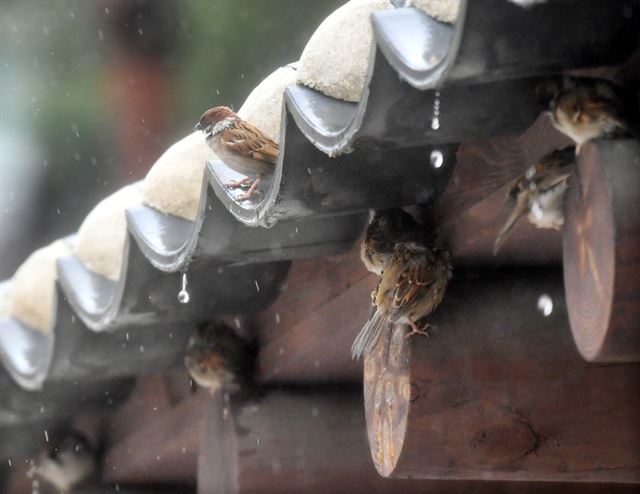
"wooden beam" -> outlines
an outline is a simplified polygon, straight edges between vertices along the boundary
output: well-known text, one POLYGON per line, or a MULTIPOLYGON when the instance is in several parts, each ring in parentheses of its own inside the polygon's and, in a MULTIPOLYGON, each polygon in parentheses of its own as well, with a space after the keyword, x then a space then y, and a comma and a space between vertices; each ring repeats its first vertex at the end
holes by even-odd
POLYGON ((271 391, 259 401, 233 412, 225 411, 224 401, 219 396, 208 405, 199 464, 198 489, 199 494, 228 493, 275 493, 300 492, 311 493, 344 492, 362 493, 379 492, 422 492, 416 482, 388 482, 378 476, 368 457, 365 429, 360 394, 356 387, 329 390, 319 388, 294 391, 271 391))
POLYGON ((609 140, 592 142, 584 146, 578 161, 578 172, 568 197, 564 238, 564 271, 571 328, 580 353, 585 359, 595 362, 609 362, 640 361, 640 142, 633 140, 609 140))
POLYGON ((139 424, 137 430, 133 431, 116 443, 110 445, 103 462, 103 480, 112 483, 164 484, 168 482, 175 483, 194 483, 197 470, 197 459, 203 414, 205 393, 201 392, 173 407, 159 411, 149 404, 145 424, 139 424))
MULTIPOLYGON (((385 493, 405 493, 456 494, 462 492, 472 492, 476 494, 519 494, 526 493, 549 494, 558 492, 579 493, 602 492, 603 485, 512 482, 480 481, 384 479, 377 474, 370 459, 360 393, 357 388, 342 385, 341 389, 320 387, 283 391, 270 390, 260 400, 241 409, 225 411, 225 402, 219 395, 207 405, 204 431, 202 437, 198 476, 198 494, 269 493, 308 493, 349 492, 354 494, 385 493)), ((606 485, 607 493, 633 492, 633 486, 606 485)))
POLYGON ((505 279, 452 282, 443 302, 429 320, 434 326, 431 339, 418 336, 405 339, 406 328, 396 327, 390 346, 381 345, 365 362, 364 389, 370 449, 377 469, 384 477, 403 478, 480 479, 535 481, 640 482, 640 393, 640 365, 591 366, 583 361, 575 349, 568 325, 561 274, 555 271, 547 276, 518 280, 505 279))
POLYGON ((346 254, 329 258, 294 261, 286 285, 279 299, 269 308, 256 316, 260 345, 258 360, 258 379, 263 383, 284 383, 361 382, 362 367, 351 359, 350 348, 354 338, 368 317, 370 309, 370 294, 375 285, 375 277, 367 272, 360 261, 358 250, 354 249, 346 254))

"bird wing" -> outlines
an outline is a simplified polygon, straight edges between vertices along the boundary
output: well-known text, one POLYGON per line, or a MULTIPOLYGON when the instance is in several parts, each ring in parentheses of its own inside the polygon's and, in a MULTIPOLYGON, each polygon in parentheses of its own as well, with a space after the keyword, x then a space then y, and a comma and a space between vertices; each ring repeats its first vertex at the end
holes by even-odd
POLYGON ((424 256, 413 256, 408 253, 399 253, 405 258, 400 261, 404 267, 397 279, 393 301, 393 307, 400 313, 405 312, 403 311, 422 297, 429 291, 436 281, 433 261, 424 256))
POLYGON ((523 216, 528 211, 528 201, 529 193, 526 191, 522 191, 517 197, 516 205, 499 233, 495 241, 493 254, 496 255, 504 243, 514 227, 519 218, 523 216))
POLYGON ((228 148, 237 153, 255 160, 275 164, 278 154, 278 144, 271 139, 250 123, 243 121, 241 124, 227 129, 222 133, 221 138, 222 143, 228 148))
POLYGON ((536 189, 543 192, 548 190, 563 182, 567 181, 571 175, 575 166, 575 155, 572 147, 555 151, 537 165, 535 176, 531 179, 534 181, 536 189))
POLYGON ((536 183, 537 189, 543 192, 551 189, 557 185, 568 180, 571 175, 571 170, 556 170, 552 173, 547 173, 540 177, 536 179, 536 183))

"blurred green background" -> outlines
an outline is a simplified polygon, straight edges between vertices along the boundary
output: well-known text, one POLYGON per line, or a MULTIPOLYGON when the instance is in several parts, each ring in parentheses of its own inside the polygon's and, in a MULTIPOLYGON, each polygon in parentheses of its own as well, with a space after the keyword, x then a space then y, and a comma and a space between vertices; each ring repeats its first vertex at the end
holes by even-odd
POLYGON ((239 108, 252 89, 276 68, 298 59, 309 37, 326 16, 345 2, 335 0, 1 0, 0 13, 0 279, 8 278, 31 251, 57 238, 75 232, 85 216, 98 201, 126 183, 139 179, 170 144, 190 133, 196 120, 207 107, 223 104, 239 108))

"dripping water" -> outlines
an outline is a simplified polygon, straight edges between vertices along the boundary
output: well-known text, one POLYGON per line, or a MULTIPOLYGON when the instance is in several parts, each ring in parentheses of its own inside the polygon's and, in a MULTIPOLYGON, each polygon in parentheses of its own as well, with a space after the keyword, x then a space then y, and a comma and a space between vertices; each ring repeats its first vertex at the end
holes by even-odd
POLYGON ((187 273, 185 272, 183 273, 182 274, 182 287, 179 293, 178 294, 178 299, 181 304, 185 304, 189 303, 190 298, 190 294, 187 290, 187 273))
POLYGON ((437 149, 435 149, 431 151, 430 158, 430 162, 433 167, 437 169, 439 169, 444 163, 444 159, 443 155, 441 151, 437 149))
POLYGON ((433 113, 431 122, 431 126, 432 130, 438 130, 440 126, 439 118, 440 108, 440 91, 436 90, 435 92, 433 108, 433 113))

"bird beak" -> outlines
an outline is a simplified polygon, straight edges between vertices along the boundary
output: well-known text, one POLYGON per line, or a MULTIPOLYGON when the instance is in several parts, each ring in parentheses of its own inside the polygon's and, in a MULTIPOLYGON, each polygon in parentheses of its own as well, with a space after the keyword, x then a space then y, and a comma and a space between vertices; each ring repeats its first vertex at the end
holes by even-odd
POLYGON ((204 131, 205 126, 202 121, 200 121, 195 125, 194 130, 204 131))

